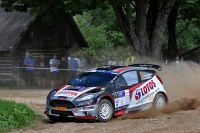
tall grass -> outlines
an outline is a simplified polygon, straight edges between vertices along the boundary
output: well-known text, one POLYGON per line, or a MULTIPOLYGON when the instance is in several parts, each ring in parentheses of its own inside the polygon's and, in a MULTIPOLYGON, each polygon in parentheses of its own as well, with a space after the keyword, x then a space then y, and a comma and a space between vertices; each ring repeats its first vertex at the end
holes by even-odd
POLYGON ((12 130, 15 129, 23 128, 31 125, 34 124, 36 119, 41 117, 40 115, 36 113, 25 104, 19 103, 17 103, 13 101, 0 99, 0 132, 7 132, 12 130))

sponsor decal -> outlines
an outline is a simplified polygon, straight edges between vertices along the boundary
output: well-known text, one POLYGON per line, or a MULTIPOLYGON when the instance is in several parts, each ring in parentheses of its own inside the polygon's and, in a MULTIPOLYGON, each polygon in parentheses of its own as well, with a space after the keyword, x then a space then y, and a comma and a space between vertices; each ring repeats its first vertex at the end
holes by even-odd
POLYGON ((114 95, 115 100, 116 99, 118 98, 118 94, 116 92, 114 95))
POLYGON ((125 91, 122 91, 118 92, 118 98, 124 97, 125 95, 125 91))
POLYGON ((135 99, 138 100, 140 99, 142 94, 141 93, 141 92, 137 90, 135 94, 135 99))
POLYGON ((115 109, 115 111, 118 111, 126 108, 128 106, 126 105, 127 106, 122 106, 115 109))
POLYGON ((77 96, 78 94, 78 92, 66 90, 65 91, 61 91, 57 93, 59 94, 63 94, 68 95, 77 96))
POLYGON ((115 104, 115 108, 122 107, 120 106, 128 105, 130 102, 130 97, 129 90, 124 90, 122 91, 117 92, 114 94, 115 104))
POLYGON ((114 95, 114 98, 120 98, 125 96, 125 94, 128 95, 126 94, 130 94, 128 93, 123 90, 123 91, 116 92, 114 95))
POLYGON ((71 88, 74 89, 75 87, 76 86, 72 86, 71 84, 71 88))
POLYGON ((58 96, 57 99, 62 100, 66 100, 68 98, 63 96, 58 96))
MULTIPOLYGON (((136 105, 141 103, 146 99, 149 97, 153 96, 155 92, 154 91, 152 92, 151 93, 147 95, 136 103, 136 105)), ((148 100, 152 100, 154 99, 150 99, 148 100)))
POLYGON ((73 89, 81 91, 86 87, 82 86, 77 86, 73 89))
POLYGON ((156 85, 152 79, 150 82, 149 82, 144 86, 138 90, 136 90, 135 95, 135 99, 138 100, 143 96, 145 96, 145 95, 156 87, 156 85))

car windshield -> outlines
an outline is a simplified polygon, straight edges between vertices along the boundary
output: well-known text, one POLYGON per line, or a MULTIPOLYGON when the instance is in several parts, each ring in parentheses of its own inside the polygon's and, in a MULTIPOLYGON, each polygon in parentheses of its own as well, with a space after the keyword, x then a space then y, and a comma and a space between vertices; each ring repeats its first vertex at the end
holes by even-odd
POLYGON ((69 83, 70 85, 79 86, 95 87, 96 86, 104 86, 116 76, 116 74, 105 73, 97 72, 86 72, 78 76, 69 83))

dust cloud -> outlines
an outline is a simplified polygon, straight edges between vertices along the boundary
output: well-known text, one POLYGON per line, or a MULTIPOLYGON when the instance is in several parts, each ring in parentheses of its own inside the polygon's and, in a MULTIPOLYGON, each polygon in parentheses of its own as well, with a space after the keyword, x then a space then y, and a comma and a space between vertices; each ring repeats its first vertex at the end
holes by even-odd
POLYGON ((178 65, 174 64, 176 63, 169 65, 162 64, 163 70, 157 73, 162 78, 164 87, 167 92, 169 100, 169 102, 170 102, 184 98, 199 98, 200 88, 200 66, 197 64, 193 64, 186 62, 182 62, 178 65))
POLYGON ((151 109, 152 110, 148 110, 131 114, 127 114, 117 117, 118 120, 129 119, 150 118, 160 115, 165 114, 169 114, 177 111, 184 110, 193 110, 199 107, 200 105, 200 67, 197 63, 181 62, 181 63, 177 65, 174 62, 170 64, 158 64, 162 66, 163 70, 156 73, 158 73, 158 74, 161 78, 169 99, 169 104, 160 112, 155 111, 151 109))

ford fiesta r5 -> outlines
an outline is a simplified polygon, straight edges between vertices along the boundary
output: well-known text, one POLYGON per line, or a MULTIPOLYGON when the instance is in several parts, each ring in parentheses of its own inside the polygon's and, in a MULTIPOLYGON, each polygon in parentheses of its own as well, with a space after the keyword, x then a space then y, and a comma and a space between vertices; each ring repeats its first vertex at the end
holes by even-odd
POLYGON ((85 120, 90 120, 94 121, 97 120, 101 122, 106 122, 110 120, 113 116, 117 116, 137 111, 140 111, 152 108, 160 112, 168 102, 168 98, 161 79, 157 74, 152 68, 160 70, 162 69, 161 66, 149 64, 134 64, 129 66, 103 66, 93 69, 84 72, 75 78, 69 83, 64 85, 57 89, 52 90, 48 95, 46 99, 46 109, 44 112, 52 121, 56 121, 60 118, 75 118, 85 120))

